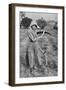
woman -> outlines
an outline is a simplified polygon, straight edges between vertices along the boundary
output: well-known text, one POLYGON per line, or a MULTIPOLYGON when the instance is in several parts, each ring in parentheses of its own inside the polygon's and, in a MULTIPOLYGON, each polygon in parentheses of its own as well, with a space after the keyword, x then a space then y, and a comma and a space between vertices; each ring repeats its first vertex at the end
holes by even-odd
POLYGON ((30 70, 31 74, 32 72, 35 67, 35 65, 39 65, 42 66, 42 62, 41 53, 42 55, 45 51, 42 50, 39 45, 38 40, 43 37, 44 33, 44 31, 42 35, 38 37, 36 30, 37 30, 37 26, 38 25, 34 24, 30 27, 32 28, 28 30, 28 33, 29 41, 26 53, 26 59, 28 62, 28 63, 30 70))

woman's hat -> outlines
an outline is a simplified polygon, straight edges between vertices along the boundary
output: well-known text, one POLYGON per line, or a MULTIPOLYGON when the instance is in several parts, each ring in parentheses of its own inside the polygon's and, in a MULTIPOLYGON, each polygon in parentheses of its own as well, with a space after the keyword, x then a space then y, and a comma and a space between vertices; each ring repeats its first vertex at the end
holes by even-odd
POLYGON ((32 28, 32 26, 36 26, 38 28, 40 27, 38 26, 36 21, 34 20, 33 20, 30 25, 30 28, 32 28))
POLYGON ((38 25, 34 24, 30 27, 32 28, 34 25, 37 29, 37 26, 38 25))

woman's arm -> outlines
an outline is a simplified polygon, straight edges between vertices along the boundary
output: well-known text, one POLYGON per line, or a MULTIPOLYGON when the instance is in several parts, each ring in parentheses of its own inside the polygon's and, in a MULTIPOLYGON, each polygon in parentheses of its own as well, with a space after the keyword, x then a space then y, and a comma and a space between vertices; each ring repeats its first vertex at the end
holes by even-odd
POLYGON ((28 31, 28 35, 31 40, 34 41, 35 41, 35 39, 32 33, 30 32, 32 31, 28 31))
MULTIPOLYGON (((34 39, 36 40, 40 40, 38 39, 43 38, 45 31, 43 31, 43 33, 41 36, 36 36, 38 37, 34 39)), ((37 35, 37 31, 36 34, 37 35)))
POLYGON ((42 35, 38 37, 37 32, 34 33, 33 31, 28 31, 28 35, 31 40, 34 41, 38 40, 44 36, 44 30, 43 33, 42 35))

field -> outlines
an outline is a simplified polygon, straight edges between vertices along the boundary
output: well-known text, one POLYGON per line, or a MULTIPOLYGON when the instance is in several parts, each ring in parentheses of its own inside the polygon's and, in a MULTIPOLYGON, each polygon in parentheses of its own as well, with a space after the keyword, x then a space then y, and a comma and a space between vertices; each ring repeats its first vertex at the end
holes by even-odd
POLYGON ((25 30, 21 29, 20 32, 20 75, 21 79, 23 77, 40 77, 53 76, 57 76, 58 72, 58 29, 54 28, 53 27, 52 25, 48 25, 44 28, 46 32, 43 38, 38 41, 41 48, 43 49, 47 48, 46 55, 42 56, 43 62, 43 63, 42 67, 39 67, 39 66, 33 69, 32 73, 30 73, 30 69, 26 66, 26 57, 25 59, 26 51, 26 46, 27 48, 26 44, 27 45, 25 41, 25 38, 27 38, 27 30, 29 29, 23 29, 25 30), (47 66, 46 63, 46 56, 47 58, 47 66))

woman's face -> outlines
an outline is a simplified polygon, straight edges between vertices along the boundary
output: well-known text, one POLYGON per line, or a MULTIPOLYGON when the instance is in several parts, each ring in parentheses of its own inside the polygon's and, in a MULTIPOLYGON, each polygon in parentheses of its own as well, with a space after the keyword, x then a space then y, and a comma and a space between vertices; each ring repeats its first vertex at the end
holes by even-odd
POLYGON ((36 25, 32 26, 32 30, 36 30, 38 28, 35 26, 36 25))

